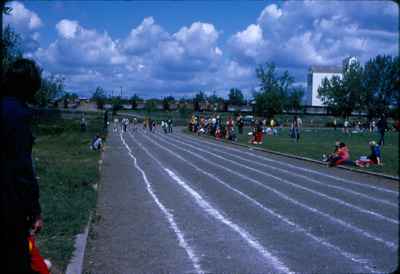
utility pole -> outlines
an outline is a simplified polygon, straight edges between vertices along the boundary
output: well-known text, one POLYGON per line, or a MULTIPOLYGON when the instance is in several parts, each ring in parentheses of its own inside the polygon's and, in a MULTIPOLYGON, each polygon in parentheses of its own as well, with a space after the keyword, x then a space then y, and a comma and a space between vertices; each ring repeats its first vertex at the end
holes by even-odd
POLYGON ((120 96, 122 100, 122 94, 123 96, 122 90, 122 86, 120 86, 120 96))

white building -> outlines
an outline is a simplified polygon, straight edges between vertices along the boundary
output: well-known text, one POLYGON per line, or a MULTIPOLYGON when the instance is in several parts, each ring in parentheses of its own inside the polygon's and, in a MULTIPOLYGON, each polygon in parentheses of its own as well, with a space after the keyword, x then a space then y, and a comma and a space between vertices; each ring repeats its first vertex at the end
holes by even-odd
POLYGON ((305 104, 309 106, 323 106, 322 102, 318 95, 318 89, 322 84, 323 79, 328 78, 326 79, 330 79, 334 76, 342 77, 342 71, 341 67, 333 66, 312 66, 309 70, 307 80, 307 89, 306 93, 305 104))

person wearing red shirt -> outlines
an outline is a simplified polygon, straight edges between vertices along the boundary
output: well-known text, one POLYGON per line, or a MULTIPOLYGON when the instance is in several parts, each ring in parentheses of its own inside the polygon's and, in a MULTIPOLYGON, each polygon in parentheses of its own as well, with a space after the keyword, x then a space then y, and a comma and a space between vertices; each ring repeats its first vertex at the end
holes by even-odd
POLYGON ((333 157, 329 163, 329 166, 334 167, 332 166, 337 166, 343 164, 347 161, 349 160, 350 156, 349 151, 347 147, 344 143, 340 143, 335 157, 333 157))

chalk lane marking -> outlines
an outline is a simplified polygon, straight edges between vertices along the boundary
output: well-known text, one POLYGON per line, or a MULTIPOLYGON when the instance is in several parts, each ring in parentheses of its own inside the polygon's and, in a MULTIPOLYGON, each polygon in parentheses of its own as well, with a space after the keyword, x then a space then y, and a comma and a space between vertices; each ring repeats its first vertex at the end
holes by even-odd
MULTIPOLYGON (((388 201, 381 199, 372 197, 365 194, 353 190, 338 186, 322 183, 310 177, 296 173, 295 175, 300 178, 302 178, 311 182, 330 188, 339 189, 346 192, 350 193, 354 195, 362 197, 366 199, 370 200, 387 205, 397 208, 399 207, 398 203, 392 203, 388 201)), ((209 148, 213 151, 223 153, 237 159, 257 165, 265 167, 270 169, 275 170, 291 175, 293 175, 292 171, 261 163, 252 161, 248 159, 242 157, 225 151, 220 148, 221 149, 213 148, 209 148)), ((183 139, 185 138, 176 138, 186 143, 195 144, 195 141, 190 141, 186 138, 185 142, 183 139)))
MULTIPOLYGON (((303 233, 318 243, 325 246, 329 249, 332 249, 337 252, 342 256, 350 260, 359 264, 362 264, 366 271, 369 272, 377 271, 376 269, 368 266, 369 262, 367 259, 363 259, 356 255, 349 252, 345 251, 338 247, 315 235, 311 233, 301 226, 291 221, 285 217, 279 214, 273 210, 267 208, 263 205, 249 196, 234 188, 217 177, 210 173, 199 168, 191 162, 178 154, 169 149, 162 146, 156 142, 152 142, 157 146, 165 150, 179 159, 192 167, 198 171, 206 175, 215 180, 229 189, 248 200, 255 205, 265 211, 282 221, 288 225, 293 227, 298 232, 303 233)), ((141 148, 144 145, 137 140, 134 141, 138 143, 141 148)))
MULTIPOLYGON (((237 175, 239 177, 256 184, 263 188, 267 189, 282 198, 314 213, 322 216, 328 219, 332 222, 337 223, 364 236, 365 237, 374 240, 383 244, 387 247, 393 250, 397 249, 397 243, 387 241, 364 230, 342 220, 334 217, 326 213, 302 203, 275 189, 268 186, 256 180, 242 174, 219 164, 215 162, 211 164, 233 174, 237 175)), ((210 164, 209 160, 202 157, 197 154, 177 146, 169 142, 163 141, 169 145, 186 152, 203 161, 208 164, 210 164)))
MULTIPOLYGON (((252 156, 265 161, 276 163, 282 166, 286 166, 295 169, 314 174, 331 179, 349 184, 351 184, 366 188, 368 188, 388 193, 398 196, 400 194, 396 191, 395 191, 379 187, 365 184, 335 176, 324 173, 314 170, 306 168, 300 167, 287 163, 286 163, 266 157, 262 156, 256 154, 230 147, 231 146, 222 146, 229 150, 238 152, 243 153, 247 155, 252 156)), ((201 138, 195 138, 186 136, 182 138, 184 138, 199 141, 199 142, 210 145, 220 147, 220 145, 216 143, 209 141, 199 140, 201 138)), ((173 135, 182 137, 182 134, 177 134, 173 135)))
POLYGON ((133 140, 138 143, 140 148, 151 158, 157 162, 160 166, 172 179, 192 196, 197 204, 207 213, 217 220, 221 222, 229 227, 234 231, 238 233, 246 242, 258 252, 266 259, 271 262, 273 267, 280 272, 285 273, 294 273, 277 258, 273 255, 264 247, 248 232, 227 218, 221 213, 207 202, 201 195, 188 185, 169 169, 164 167, 161 162, 144 147, 138 140, 133 140))
POLYGON ((194 149, 213 156, 236 165, 252 171, 272 178, 283 183, 288 184, 292 186, 314 194, 348 207, 368 215, 370 215, 385 221, 398 225, 399 221, 382 215, 373 211, 365 209, 355 205, 349 203, 337 198, 333 197, 312 189, 299 185, 289 180, 283 179, 276 176, 270 173, 265 172, 237 162, 231 160, 213 153, 189 144, 178 140, 173 140, 178 143, 183 144, 194 149))
POLYGON ((146 173, 143 170, 138 164, 138 160, 134 157, 130 148, 125 141, 121 133, 120 135, 121 141, 127 150, 130 157, 133 159, 135 168, 141 173, 142 177, 145 182, 146 186, 148 192, 165 216, 170 225, 170 226, 176 235, 178 239, 179 244, 186 252, 194 267, 196 272, 200 274, 205 273, 202 269, 200 265, 199 260, 192 248, 189 245, 185 239, 184 234, 180 229, 175 221, 174 217, 167 208, 163 205, 154 192, 151 184, 147 177, 146 173))

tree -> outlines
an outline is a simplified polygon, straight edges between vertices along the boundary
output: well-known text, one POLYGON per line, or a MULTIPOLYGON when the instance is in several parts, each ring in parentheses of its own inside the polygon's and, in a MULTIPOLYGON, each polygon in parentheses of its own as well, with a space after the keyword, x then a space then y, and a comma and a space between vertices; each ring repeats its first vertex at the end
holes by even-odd
POLYGON ((195 111, 199 111, 200 109, 200 103, 202 103, 206 101, 207 100, 207 96, 206 95, 203 91, 200 91, 196 94, 195 95, 193 99, 193 102, 195 111))
POLYGON ((260 65, 256 70, 257 77, 260 81, 260 91, 253 94, 255 101, 255 110, 256 114, 264 116, 271 118, 278 114, 283 112, 287 99, 289 93, 292 87, 291 87, 295 79, 286 71, 280 76, 278 76, 275 70, 276 66, 272 63, 266 63, 265 66, 260 65))
POLYGON ((166 96, 168 97, 163 98, 162 102, 163 106, 163 109, 166 111, 170 110, 170 104, 174 103, 175 102, 175 98, 171 96, 166 96))
POLYGON ((318 89, 318 93, 323 103, 330 108, 334 115, 339 115, 345 118, 351 115, 353 111, 360 110, 362 109, 361 94, 363 87, 363 69, 358 61, 352 62, 343 62, 342 78, 335 76, 330 79, 325 78, 322 83, 322 86, 318 89))
POLYGON ((130 105, 131 103, 131 107, 134 111, 137 108, 138 102, 142 100, 137 94, 135 94, 129 99, 130 105))
POLYGON ((105 92, 103 88, 99 87, 98 86, 92 96, 91 100, 95 101, 98 109, 103 109, 105 104, 107 100, 106 92, 105 92))
POLYGON ((149 113, 154 112, 156 110, 156 106, 158 102, 158 100, 156 99, 148 99, 145 104, 145 108, 148 114, 149 113))
POLYGON ((243 105, 244 103, 244 96, 241 90, 235 88, 231 88, 228 96, 229 98, 229 104, 236 105, 243 105))
POLYGON ((115 96, 111 98, 112 112, 114 116, 117 112, 117 111, 122 109, 123 107, 123 101, 121 97, 119 96, 115 96))
POLYGON ((400 103, 399 96, 400 92, 398 86, 396 88, 396 80, 398 83, 399 75, 399 57, 393 58, 390 56, 383 56, 379 55, 372 59, 371 59, 365 64, 363 74, 363 88, 361 94, 361 100, 362 106, 366 109, 368 118, 370 121, 373 117, 384 115, 386 116, 390 113, 391 107, 396 106, 398 107, 400 103))
POLYGON ((298 112, 300 111, 302 107, 301 105, 303 96, 304 96, 304 89, 301 87, 296 87, 292 89, 286 100, 285 110, 290 111, 298 112))
MULTIPOLYGON (((19 35, 12 31, 10 27, 3 28, 3 14, 10 14, 12 9, 5 4, 11 0, 0 0, 0 89, 2 89, 3 81, 5 72, 8 66, 14 59, 16 55, 11 54, 12 51, 18 49, 19 35)), ((18 57, 22 56, 20 53, 18 57)))
POLYGON ((65 95, 64 84, 65 78, 61 76, 55 75, 51 75, 47 77, 42 79, 41 87, 37 93, 35 94, 34 103, 41 107, 46 107, 50 101, 63 97, 65 95))

